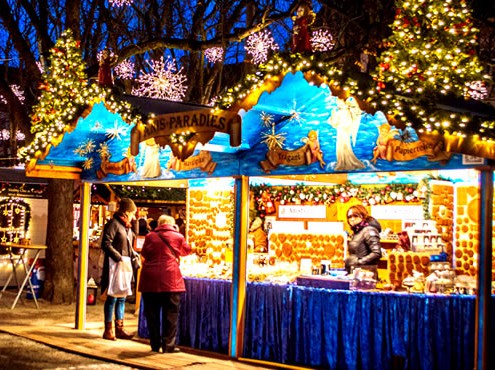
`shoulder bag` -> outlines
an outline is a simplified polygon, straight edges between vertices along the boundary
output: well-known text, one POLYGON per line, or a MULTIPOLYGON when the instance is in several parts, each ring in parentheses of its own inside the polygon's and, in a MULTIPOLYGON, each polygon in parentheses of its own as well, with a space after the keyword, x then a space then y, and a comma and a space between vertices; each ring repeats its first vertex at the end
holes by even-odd
POLYGON ((167 246, 170 250, 174 256, 176 260, 176 261, 180 266, 180 258, 177 254, 175 250, 172 248, 168 242, 159 232, 155 231, 155 232, 160 238, 167 246))

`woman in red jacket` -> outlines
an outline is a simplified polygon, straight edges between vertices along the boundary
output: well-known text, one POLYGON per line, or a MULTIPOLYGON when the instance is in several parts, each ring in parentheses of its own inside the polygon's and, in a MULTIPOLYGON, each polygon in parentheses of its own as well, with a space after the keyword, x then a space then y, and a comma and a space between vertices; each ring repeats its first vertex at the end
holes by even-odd
POLYGON ((155 230, 146 235, 141 254, 144 259, 140 277, 139 290, 142 294, 144 306, 144 314, 146 318, 150 337, 151 350, 158 353, 161 347, 163 352, 173 353, 181 351, 175 346, 177 331, 178 317, 180 309, 181 294, 185 291, 185 284, 180 269, 180 257, 191 253, 191 248, 181 233, 177 231, 174 218, 167 215, 161 215, 158 220, 158 225, 155 230))

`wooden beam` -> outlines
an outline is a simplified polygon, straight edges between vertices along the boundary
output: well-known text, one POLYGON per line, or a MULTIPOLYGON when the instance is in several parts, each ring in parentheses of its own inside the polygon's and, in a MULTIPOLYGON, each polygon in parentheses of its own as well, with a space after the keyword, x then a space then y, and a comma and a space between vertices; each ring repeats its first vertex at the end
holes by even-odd
POLYGON ((80 180, 80 177, 82 170, 81 168, 65 166, 43 165, 37 165, 30 170, 26 169, 26 176, 31 177, 53 178, 64 179, 80 180))

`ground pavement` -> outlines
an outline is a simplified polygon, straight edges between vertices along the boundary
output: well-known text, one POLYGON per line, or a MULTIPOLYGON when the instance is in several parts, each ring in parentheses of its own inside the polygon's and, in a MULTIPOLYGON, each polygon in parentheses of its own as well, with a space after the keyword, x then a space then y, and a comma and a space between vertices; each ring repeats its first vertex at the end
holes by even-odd
MULTIPOLYGON (((102 339, 103 327, 103 303, 98 301, 96 305, 87 306, 85 330, 75 330, 75 304, 69 305, 53 305, 41 299, 39 301, 40 309, 37 309, 33 301, 23 298, 14 309, 10 308, 13 300, 8 294, 4 294, 0 300, 0 332, 32 340, 69 353, 85 356, 89 358, 121 365, 125 368, 146 369, 185 369, 192 370, 203 369, 213 370, 226 369, 245 370, 274 368, 266 365, 236 361, 225 356, 195 351, 184 347, 180 353, 167 354, 151 352, 148 340, 136 337, 132 340, 124 340, 110 341, 102 339)), ((21 356, 16 355, 17 350, 24 355, 29 350, 33 356, 24 356, 35 361, 39 359, 32 345, 26 342, 27 349, 15 348, 4 343, 0 348, 0 363, 6 364, 11 363, 12 367, 0 367, 1 368, 23 368, 11 360, 21 356)), ((125 326, 128 330, 137 332, 137 317, 134 311, 134 304, 127 303, 126 307, 125 326)), ((68 359, 59 365, 60 370, 67 367, 68 363, 76 359, 68 359)), ((52 363, 42 368, 47 369, 55 369, 56 364, 52 363)), ((95 364, 96 368, 108 368, 101 365, 95 364)), ((86 366, 92 366, 89 360, 86 366)))

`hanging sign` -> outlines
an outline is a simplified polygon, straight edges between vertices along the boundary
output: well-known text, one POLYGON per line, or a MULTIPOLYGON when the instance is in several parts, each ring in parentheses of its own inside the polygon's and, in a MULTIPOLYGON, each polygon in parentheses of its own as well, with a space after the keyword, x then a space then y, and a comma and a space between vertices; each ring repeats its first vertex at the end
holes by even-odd
POLYGON ((195 148, 198 143, 205 144, 211 140, 216 132, 226 133, 230 135, 230 145, 233 147, 239 146, 241 142, 241 117, 236 113, 228 111, 214 111, 208 108, 191 111, 165 114, 156 116, 147 124, 139 123, 132 129, 131 136, 131 154, 135 156, 139 153, 139 143, 149 139, 154 138, 155 142, 162 147, 170 146, 175 157, 181 160, 184 160, 193 154, 195 148))
POLYGON ((326 219, 326 205, 280 205, 277 207, 278 213, 278 219, 326 219))

